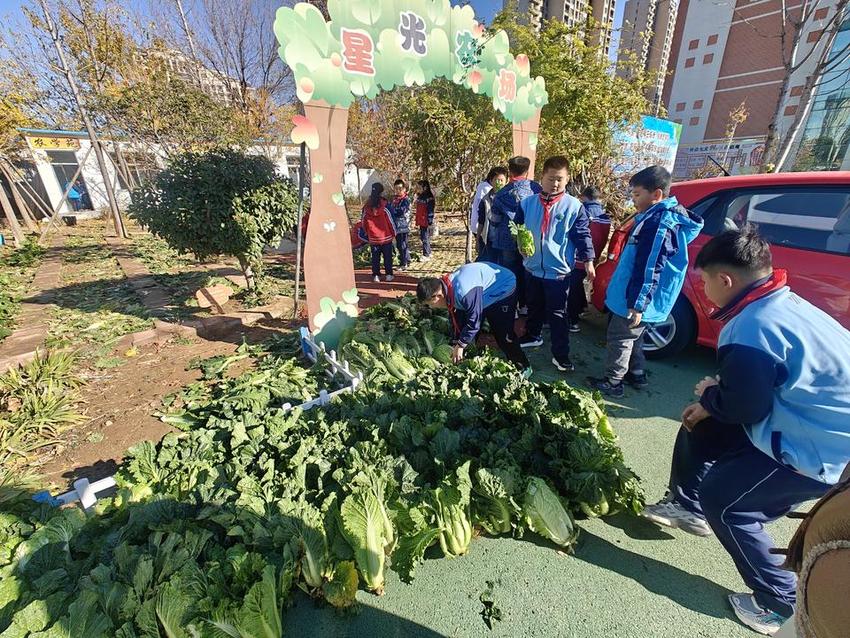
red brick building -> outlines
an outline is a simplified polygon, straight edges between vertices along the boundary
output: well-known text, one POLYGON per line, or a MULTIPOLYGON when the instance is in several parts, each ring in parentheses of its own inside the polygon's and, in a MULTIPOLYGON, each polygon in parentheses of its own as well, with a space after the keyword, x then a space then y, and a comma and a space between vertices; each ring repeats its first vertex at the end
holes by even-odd
MULTIPOLYGON (((726 165, 735 162, 736 173, 752 170, 751 162, 762 159, 757 148, 765 136, 778 100, 782 101, 782 117, 779 123, 780 134, 789 126, 798 107, 803 85, 817 58, 817 52, 810 56, 806 64, 793 76, 786 94, 779 96, 784 74, 781 49, 782 3, 778 0, 731 0, 727 4, 703 0, 681 0, 671 51, 671 74, 666 81, 662 98, 670 118, 684 125, 677 168, 677 177, 685 177, 707 162, 706 153, 722 149, 726 165), (731 112, 744 103, 750 115, 735 130, 730 151, 727 133, 731 112)), ((819 46, 826 21, 835 10, 834 0, 827 0, 806 26, 800 50, 801 60, 814 47, 819 46)), ((802 0, 787 0, 786 11, 799 14, 802 0)), ((786 40, 789 47, 792 39, 790 33, 786 40)))

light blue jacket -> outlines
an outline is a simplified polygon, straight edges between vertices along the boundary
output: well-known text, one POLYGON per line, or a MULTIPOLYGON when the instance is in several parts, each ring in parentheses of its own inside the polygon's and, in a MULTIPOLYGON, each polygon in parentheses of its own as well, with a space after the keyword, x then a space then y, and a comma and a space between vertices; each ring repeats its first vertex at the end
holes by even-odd
POLYGON ((679 205, 675 197, 669 197, 636 216, 634 224, 607 289, 606 305, 610 311, 622 317, 627 317, 630 309, 643 313, 643 322, 656 323, 667 319, 684 285, 688 267, 688 246, 699 234, 703 226, 703 219, 679 205))
POLYGON ((755 446, 781 463, 808 477, 829 484, 835 484, 850 459, 850 333, 833 318, 795 294, 786 286, 752 302, 724 326, 719 339, 718 354, 721 364, 721 385, 702 401, 713 414, 716 408, 738 412, 738 418, 718 414, 735 422, 744 421, 745 430, 755 446), (739 416, 761 402, 768 408, 767 416, 759 414, 752 420, 739 416), (758 395, 762 386, 773 395, 763 402, 758 395), (729 379, 734 374, 739 380, 729 379))
POLYGON ((461 266, 448 276, 453 290, 454 310, 460 331, 455 337, 462 343, 466 345, 472 342, 480 329, 485 310, 513 294, 516 288, 516 278, 509 269, 489 262, 475 262, 461 266))
POLYGON ((563 194, 560 199, 551 206, 548 224, 543 229, 544 215, 544 207, 541 199, 542 195, 533 195, 522 200, 520 209, 515 218, 516 224, 524 224, 533 235, 535 248, 534 254, 523 261, 524 268, 535 277, 546 279, 563 279, 571 272, 576 260, 583 262, 594 260, 593 244, 589 228, 589 219, 586 211, 579 200, 567 194, 563 194))

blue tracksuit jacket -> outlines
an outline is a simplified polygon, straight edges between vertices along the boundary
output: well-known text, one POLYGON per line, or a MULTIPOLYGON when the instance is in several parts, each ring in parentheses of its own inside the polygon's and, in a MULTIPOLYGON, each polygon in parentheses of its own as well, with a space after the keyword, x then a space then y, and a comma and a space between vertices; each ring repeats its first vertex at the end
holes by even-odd
MULTIPOLYGON (((775 285, 773 290, 749 303, 738 301, 743 307, 722 329, 718 345, 719 385, 707 388, 700 402, 710 414, 720 421, 742 424, 755 447, 796 472, 827 484, 835 484, 850 459, 850 333, 831 317, 795 294, 784 283, 784 273, 778 270, 773 277, 775 285)), ((762 279, 753 288, 772 283, 762 279)), ((721 319, 724 309, 715 316, 721 319)))
POLYGON ((410 197, 406 196, 402 198, 396 197, 392 202, 392 211, 393 219, 397 234, 410 233, 411 207, 410 197))
POLYGON ((515 220, 515 216, 519 212, 521 203, 528 196, 540 193, 542 189, 539 184, 527 179, 510 181, 506 186, 499 190, 495 197, 491 208, 490 227, 488 238, 492 248, 499 250, 517 250, 516 239, 510 234, 509 222, 515 220))
POLYGON ((626 318, 630 308, 643 313, 643 322, 650 323, 664 321, 669 315, 684 285, 688 266, 688 256, 687 245, 696 238, 703 226, 702 219, 678 204, 676 197, 669 197, 636 216, 634 225, 607 289, 606 305, 611 312, 626 318))
POLYGON ((551 206, 548 224, 543 229, 544 206, 540 194, 528 197, 522 201, 520 210, 515 219, 516 223, 523 224, 530 230, 534 238, 535 250, 534 254, 523 261, 524 268, 535 277, 546 279, 563 279, 571 272, 576 260, 582 262, 591 261, 595 258, 589 227, 589 219, 586 211, 579 200, 564 193, 560 199, 551 206))
POLYGON ((516 288, 516 279, 513 273, 508 269, 489 262, 476 262, 461 266, 449 275, 454 295, 454 305, 460 333, 457 337, 459 343, 465 346, 471 344, 480 329, 485 309, 512 295, 516 288))
POLYGON ((608 224, 612 223, 610 217, 600 202, 595 200, 585 201, 583 205, 588 214, 590 221, 595 221, 599 223, 608 224))

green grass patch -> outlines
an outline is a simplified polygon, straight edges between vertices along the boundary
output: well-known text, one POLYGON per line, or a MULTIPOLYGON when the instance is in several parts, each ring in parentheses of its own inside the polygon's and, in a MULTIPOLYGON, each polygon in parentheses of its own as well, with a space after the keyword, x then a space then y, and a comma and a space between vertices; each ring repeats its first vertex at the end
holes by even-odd
POLYGON ((134 290, 125 279, 118 263, 105 243, 101 229, 91 227, 69 237, 66 241, 62 285, 55 291, 52 301, 54 305, 46 343, 48 348, 72 348, 79 351, 84 359, 95 362, 108 358, 117 341, 125 335, 145 330, 153 326, 151 315, 140 302, 134 290))
POLYGON ((14 330, 16 319, 19 312, 21 299, 25 297, 38 266, 47 250, 40 246, 31 237, 24 246, 6 253, 0 259, 0 342, 14 330))

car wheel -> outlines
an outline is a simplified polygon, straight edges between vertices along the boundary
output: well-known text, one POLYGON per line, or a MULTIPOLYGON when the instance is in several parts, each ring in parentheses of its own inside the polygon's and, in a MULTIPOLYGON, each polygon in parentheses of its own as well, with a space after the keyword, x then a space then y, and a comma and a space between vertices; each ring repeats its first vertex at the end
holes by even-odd
POLYGON ((643 348, 648 359, 661 359, 676 355, 693 343, 696 335, 696 320, 693 309, 685 296, 681 295, 675 304, 667 320, 663 322, 648 325, 644 335, 643 348))

